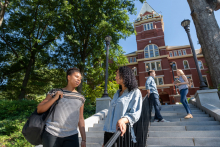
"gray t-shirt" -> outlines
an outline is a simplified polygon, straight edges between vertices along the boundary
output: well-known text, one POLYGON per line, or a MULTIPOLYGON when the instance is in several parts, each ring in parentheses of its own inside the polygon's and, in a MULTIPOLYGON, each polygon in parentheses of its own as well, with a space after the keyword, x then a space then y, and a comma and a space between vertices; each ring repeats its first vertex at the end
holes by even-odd
MULTIPOLYGON (((80 111, 80 107, 84 104, 85 100, 84 96, 77 92, 74 92, 63 90, 63 98, 60 99, 59 102, 56 107, 54 115, 54 119, 52 122, 52 115, 50 116, 49 117, 46 123, 46 131, 55 136, 60 137, 65 137, 73 135, 78 133, 77 128, 79 120, 80 111)), ((55 89, 48 92, 53 98, 55 95, 56 91, 61 91, 61 89, 55 89)))

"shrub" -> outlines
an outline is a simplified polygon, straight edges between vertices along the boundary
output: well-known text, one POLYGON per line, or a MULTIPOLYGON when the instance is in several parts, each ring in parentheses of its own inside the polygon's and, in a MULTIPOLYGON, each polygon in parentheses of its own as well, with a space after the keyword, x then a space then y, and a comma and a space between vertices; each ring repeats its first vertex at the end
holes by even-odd
MULTIPOLYGON (((0 109, 1 107, 0 116, 0 146, 13 147, 32 147, 32 145, 26 141, 21 132, 24 125, 27 120, 27 119, 36 108, 39 102, 42 101, 43 97, 37 97, 39 98, 38 102, 35 100, 20 100, 22 101, 16 100, 0 100, 0 109)), ((84 117, 85 119, 94 114, 95 112, 95 105, 91 105, 91 104, 90 100, 86 100, 84 107, 84 117)))

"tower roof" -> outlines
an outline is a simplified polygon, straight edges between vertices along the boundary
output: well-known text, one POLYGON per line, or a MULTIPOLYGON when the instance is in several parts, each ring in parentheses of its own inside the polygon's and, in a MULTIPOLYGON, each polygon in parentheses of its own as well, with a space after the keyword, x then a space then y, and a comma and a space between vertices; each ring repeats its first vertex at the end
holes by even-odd
POLYGON ((143 14, 146 12, 150 12, 151 14, 153 10, 155 13, 155 14, 159 14, 145 1, 142 7, 140 12, 139 13, 137 18, 140 17, 141 12, 143 14))

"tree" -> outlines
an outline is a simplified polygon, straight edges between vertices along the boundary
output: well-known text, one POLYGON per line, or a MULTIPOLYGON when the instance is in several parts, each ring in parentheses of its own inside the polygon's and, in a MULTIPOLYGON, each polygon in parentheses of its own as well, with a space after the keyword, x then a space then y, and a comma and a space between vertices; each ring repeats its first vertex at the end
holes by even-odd
POLYGON ((7 81, 10 74, 16 73, 20 73, 23 77, 22 85, 18 88, 20 89, 19 99, 25 98, 26 89, 30 76, 34 74, 35 70, 39 69, 43 66, 50 64, 49 60, 50 56, 50 50, 57 44, 56 40, 60 38, 62 33, 63 28, 65 28, 65 24, 62 18, 63 12, 62 14, 63 9, 66 9, 66 2, 61 0, 52 1, 34 0, 22 0, 11 2, 6 12, 7 16, 2 24, 0 32, 0 53, 1 51, 0 60, 1 66, 0 70, 1 76, 2 81, 6 80, 7 81), (36 64, 39 62, 41 64, 36 64))
POLYGON ((5 0, 3 4, 3 2, 0 2, 0 9, 1 7, 0 16, 0 27, 1 27, 4 17, 5 13, 5 9, 8 7, 9 1, 7 0, 5 0))
MULTIPOLYGON (((216 88, 217 89, 220 84, 220 34, 220 30, 219 25, 218 25, 214 15, 214 11, 216 11, 220 9, 220 0, 187 0, 191 10, 191 15, 195 25, 198 39, 201 46, 202 50, 204 56, 209 69, 212 81, 214 88, 216 88)), ((220 92, 219 90, 219 94, 220 96, 220 92)))
MULTIPOLYGON (((64 42, 56 52, 60 61, 60 66, 64 67, 65 66, 70 67, 75 66, 79 68, 83 76, 85 77, 85 73, 89 73, 90 67, 94 68, 100 65, 99 63, 103 62, 105 58, 105 43, 104 39, 106 35, 112 36, 111 46, 111 50, 118 51, 119 47, 118 43, 119 39, 124 38, 134 33, 134 29, 132 25, 129 21, 128 13, 135 14, 134 3, 131 1, 125 1, 121 2, 120 0, 116 1, 102 0, 90 0, 86 1, 69 1, 69 6, 72 9, 68 9, 64 12, 67 14, 65 20, 71 20, 67 22, 68 27, 66 27, 64 37, 64 42)), ((77 88, 80 93, 82 90, 82 85, 77 88)), ((97 70, 100 72, 102 70, 97 70)))

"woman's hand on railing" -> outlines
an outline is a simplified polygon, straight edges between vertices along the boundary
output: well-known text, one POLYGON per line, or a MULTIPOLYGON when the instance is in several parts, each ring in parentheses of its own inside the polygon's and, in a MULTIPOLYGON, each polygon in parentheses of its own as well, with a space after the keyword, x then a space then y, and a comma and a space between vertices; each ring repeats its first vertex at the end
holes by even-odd
POLYGON ((126 130, 126 123, 130 123, 129 122, 127 118, 122 118, 119 120, 118 121, 116 125, 116 128, 120 129, 121 133, 121 137, 122 136, 125 134, 126 130))

